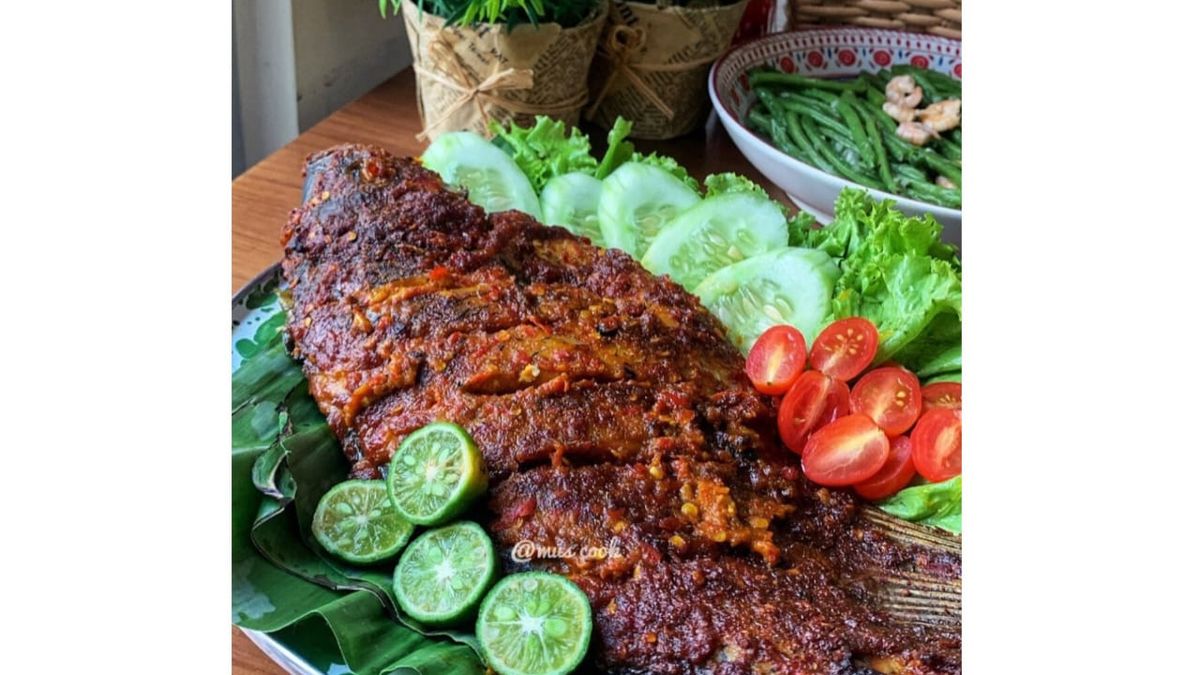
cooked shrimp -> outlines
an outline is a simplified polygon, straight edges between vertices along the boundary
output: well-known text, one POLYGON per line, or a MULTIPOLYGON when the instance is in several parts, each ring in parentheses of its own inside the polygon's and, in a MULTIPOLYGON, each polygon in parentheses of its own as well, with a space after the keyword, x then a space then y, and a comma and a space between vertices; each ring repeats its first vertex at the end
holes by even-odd
POLYGON ((903 122, 897 127, 896 134, 913 145, 923 146, 933 138, 939 137, 937 132, 923 123, 919 122, 907 121, 909 122, 903 122))
POLYGON ((887 100, 907 108, 914 108, 921 103, 923 95, 923 89, 917 85, 915 79, 910 75, 899 75, 891 79, 885 87, 887 100))
POLYGON ((958 186, 955 183, 945 176, 940 175, 935 179, 935 184, 941 187, 951 189, 957 189, 958 186))
POLYGON ((923 123, 936 131, 946 131, 951 130, 959 126, 961 119, 961 99, 945 99, 916 112, 916 116, 923 123))
POLYGON ((882 107, 885 113, 898 122, 911 122, 917 113, 915 109, 903 106, 891 101, 886 101, 882 107))

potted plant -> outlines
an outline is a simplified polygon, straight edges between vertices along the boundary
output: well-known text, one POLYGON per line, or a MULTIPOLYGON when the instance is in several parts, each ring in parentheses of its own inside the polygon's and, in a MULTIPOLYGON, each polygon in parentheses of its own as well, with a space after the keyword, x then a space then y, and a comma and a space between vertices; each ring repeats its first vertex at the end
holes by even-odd
POLYGON ((606 17, 606 0, 380 0, 381 13, 402 14, 412 50, 417 82, 418 105, 424 129, 420 137, 429 141, 447 130, 471 130, 490 135, 489 122, 532 124, 536 115, 545 115, 574 126, 587 99, 587 76, 606 17))
POLYGON ((648 2, 613 0, 609 10, 609 20, 591 74, 592 100, 586 116, 610 127, 619 115, 633 122, 632 138, 667 139, 687 133, 702 124, 709 107, 705 80, 711 63, 729 47, 746 7, 747 0, 660 0, 648 2))

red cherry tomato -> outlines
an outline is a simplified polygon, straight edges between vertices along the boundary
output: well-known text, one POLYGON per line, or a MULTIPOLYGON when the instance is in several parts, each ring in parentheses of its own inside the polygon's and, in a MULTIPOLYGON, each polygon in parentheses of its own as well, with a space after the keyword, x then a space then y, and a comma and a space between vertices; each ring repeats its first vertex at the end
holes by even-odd
POLYGON ((813 343, 810 355, 810 363, 813 368, 841 381, 849 381, 866 369, 875 357, 878 346, 878 333, 874 325, 868 320, 858 317, 850 317, 833 322, 821 332, 813 343))
POLYGON ((873 370, 862 376, 852 389, 850 403, 852 412, 865 414, 873 420, 890 436, 897 436, 909 430, 920 416, 922 405, 920 384, 915 375, 903 368, 888 367, 873 370))
POLYGON ((758 391, 764 394, 775 396, 785 394, 803 371, 806 358, 806 345, 803 334, 791 325, 782 324, 771 327, 756 340, 747 357, 745 371, 758 391))
POLYGON ((961 474, 962 426, 961 410, 954 410, 943 408, 932 408, 920 417, 911 435, 913 462, 917 472, 931 482, 940 482, 961 474))
POLYGON ((962 387, 960 382, 939 382, 927 385, 921 389, 925 409, 938 408, 944 408, 958 410, 962 410, 962 387))
POLYGON ((838 419, 819 429, 809 437, 802 454, 802 468, 806 476, 816 484, 834 487, 847 486, 864 481, 880 471, 887 461, 890 444, 886 435, 867 415, 853 414, 838 419))
POLYGON ((855 491, 864 498, 871 500, 879 500, 891 496, 906 486, 916 473, 911 454, 911 441, 906 435, 890 439, 890 451, 886 462, 881 470, 865 481, 854 485, 855 491))
POLYGON ((803 372, 789 390, 781 402, 777 421, 782 440, 791 451, 801 455, 810 434, 815 430, 844 415, 849 413, 849 390, 846 384, 828 377, 816 370, 803 372))

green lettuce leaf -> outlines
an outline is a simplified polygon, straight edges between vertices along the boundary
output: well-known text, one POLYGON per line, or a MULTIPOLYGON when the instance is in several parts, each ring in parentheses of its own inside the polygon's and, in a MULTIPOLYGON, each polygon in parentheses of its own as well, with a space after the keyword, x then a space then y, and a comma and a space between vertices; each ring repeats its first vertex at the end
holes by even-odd
POLYGON ((730 193, 747 192, 770 199, 769 195, 760 185, 741 175, 731 172, 725 172, 707 176, 704 181, 705 197, 712 197, 730 193))
POLYGON ((599 163, 594 174, 596 178, 602 180, 622 164, 632 158, 634 154, 634 145, 629 141, 625 140, 632 131, 632 123, 622 117, 618 116, 608 134, 607 139, 607 148, 605 154, 599 163))
POLYGON ((904 520, 925 524, 961 534, 962 494, 962 482, 961 475, 943 482, 918 485, 906 488, 891 497, 876 504, 877 507, 888 513, 904 520))
POLYGON ((532 127, 524 128, 517 125, 505 127, 493 120, 489 128, 495 136, 493 141, 510 155, 529 179, 535 191, 540 192, 548 180, 556 176, 576 171, 592 174, 597 169, 597 162, 591 154, 590 140, 577 128, 572 127, 568 135, 565 123, 539 115, 532 127))
POLYGON ((835 286, 829 321, 849 316, 861 316, 873 321, 881 335, 876 363, 895 360, 916 371, 961 343, 962 286, 961 269, 953 248, 940 241, 942 227, 929 215, 919 218, 910 217, 895 209, 890 202, 875 202, 865 191, 843 190, 835 205, 835 218, 828 226, 810 229, 803 234, 801 245, 824 251, 839 261, 842 274, 835 286))
POLYGON ((808 232, 818 225, 816 218, 811 214, 802 210, 798 210, 793 217, 788 220, 789 245, 794 247, 803 246, 808 232))

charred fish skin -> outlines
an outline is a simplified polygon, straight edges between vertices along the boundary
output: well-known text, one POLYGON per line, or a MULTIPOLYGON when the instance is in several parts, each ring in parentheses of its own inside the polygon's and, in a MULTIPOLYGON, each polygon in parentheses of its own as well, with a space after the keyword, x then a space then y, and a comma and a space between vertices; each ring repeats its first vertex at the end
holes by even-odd
MULTIPOLYGON (((378 476, 405 435, 434 420, 451 420, 466 427, 483 451, 492 482, 487 525, 510 569, 537 567, 569 576, 589 595, 595 613, 594 668, 618 672, 710 673, 954 673, 960 671, 957 626, 898 625, 874 605, 871 582, 878 569, 912 572, 924 556, 870 534, 851 495, 817 488, 803 479, 796 458, 777 446, 772 403, 753 389, 719 322, 677 284, 650 274, 622 251, 600 249, 560 228, 543 226, 517 211, 487 215, 412 159, 397 158, 374 146, 345 145, 313 155, 306 168, 304 201, 283 227, 284 277, 292 300, 286 330, 317 402, 360 478, 378 476), (527 544, 547 554, 523 559, 512 552, 527 544)), ((956 573, 957 558, 941 559, 946 574, 956 573)))

